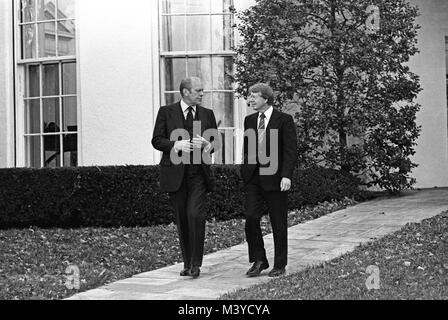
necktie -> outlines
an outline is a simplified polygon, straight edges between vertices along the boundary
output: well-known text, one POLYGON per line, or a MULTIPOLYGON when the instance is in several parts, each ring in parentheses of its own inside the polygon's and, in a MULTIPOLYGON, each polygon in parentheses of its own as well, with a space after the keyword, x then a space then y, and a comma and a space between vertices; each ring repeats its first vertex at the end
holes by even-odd
POLYGON ((187 110, 188 110, 187 117, 186 119, 188 127, 192 128, 193 126, 193 107, 189 106, 187 110))
POLYGON ((187 110, 188 110, 186 121, 186 129, 189 133, 190 135, 190 139, 192 139, 193 127, 193 109, 190 105, 187 110))
POLYGON ((263 112, 260 116, 260 120, 258 128, 258 138, 260 144, 263 141, 266 129, 265 124, 265 119, 266 117, 264 113, 263 112))

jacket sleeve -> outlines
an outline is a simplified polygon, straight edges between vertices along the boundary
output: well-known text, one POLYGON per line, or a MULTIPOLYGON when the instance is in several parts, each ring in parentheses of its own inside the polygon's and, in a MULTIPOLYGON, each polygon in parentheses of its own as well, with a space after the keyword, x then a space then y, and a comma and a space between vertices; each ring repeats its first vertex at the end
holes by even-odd
POLYGON ((284 128, 282 133, 283 145, 283 160, 281 176, 284 178, 292 179, 293 173, 295 168, 297 164, 298 157, 297 148, 297 140, 296 129, 294 121, 291 115, 286 115, 286 119, 284 124, 284 128))
POLYGON ((166 108, 161 107, 159 111, 157 117, 153 133, 152 144, 155 149, 163 152, 164 153, 170 153, 175 143, 174 141, 170 141, 168 134, 167 125, 167 115, 166 108))

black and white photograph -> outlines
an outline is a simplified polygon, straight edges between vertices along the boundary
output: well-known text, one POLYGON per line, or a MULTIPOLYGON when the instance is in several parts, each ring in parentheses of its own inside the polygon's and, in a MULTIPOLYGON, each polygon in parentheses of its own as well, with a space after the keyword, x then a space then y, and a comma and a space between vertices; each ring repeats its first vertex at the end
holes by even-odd
POLYGON ((448 0, 0 0, 0 301, 143 301, 164 307, 163 315, 182 319, 269 318, 279 315, 283 306, 309 301, 385 301, 448 300, 448 0))

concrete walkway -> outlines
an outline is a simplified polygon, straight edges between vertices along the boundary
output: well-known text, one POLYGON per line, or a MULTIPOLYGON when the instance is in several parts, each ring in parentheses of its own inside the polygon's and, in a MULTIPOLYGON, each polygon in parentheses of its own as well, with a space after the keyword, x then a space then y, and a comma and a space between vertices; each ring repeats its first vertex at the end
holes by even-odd
MULTIPOLYGON (((290 228, 288 232, 289 241, 287 273, 294 273, 302 270, 309 265, 319 264, 337 257, 354 249, 357 245, 375 240, 400 229, 409 222, 417 222, 434 216, 448 209, 448 188, 405 192, 405 196, 398 198, 382 198, 360 204, 290 228)), ((180 277, 179 273, 183 267, 183 263, 136 275, 131 278, 115 282, 99 288, 74 295, 68 299, 121 300, 192 300, 208 300, 215 299, 227 292, 265 282, 271 279, 267 275, 270 269, 266 270, 258 278, 246 278, 245 273, 250 266, 247 256, 247 243, 240 245, 205 256, 200 277, 196 279, 188 277, 180 277)), ((273 263, 273 241, 271 234, 264 238, 269 262, 273 263)))

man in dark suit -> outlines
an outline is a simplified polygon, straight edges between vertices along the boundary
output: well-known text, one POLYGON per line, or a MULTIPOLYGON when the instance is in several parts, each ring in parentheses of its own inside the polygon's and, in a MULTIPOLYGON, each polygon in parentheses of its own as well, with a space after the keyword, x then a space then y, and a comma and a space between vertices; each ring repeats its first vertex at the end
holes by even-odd
POLYGON ((274 94, 272 88, 265 84, 259 83, 249 89, 248 105, 258 112, 246 117, 244 123, 245 136, 244 141, 243 163, 241 169, 242 177, 246 187, 246 220, 245 229, 249 250, 249 262, 253 264, 246 274, 250 277, 259 276, 262 270, 269 268, 260 225, 263 200, 267 205, 270 219, 273 230, 275 253, 273 269, 269 272, 269 276, 276 277, 285 274, 285 268, 287 264, 287 221, 288 197, 287 193, 290 189, 293 172, 297 162, 297 139, 294 121, 292 117, 273 108, 274 94))
POLYGON ((152 142, 155 149, 162 151, 160 185, 162 190, 168 192, 174 209, 184 265, 181 276, 191 276, 195 278, 199 276, 203 258, 205 231, 205 209, 206 193, 213 190, 213 181, 210 167, 211 159, 211 154, 219 148, 219 136, 215 117, 213 111, 202 107, 201 103, 204 92, 200 78, 191 77, 183 80, 180 85, 181 101, 171 105, 161 107, 156 120, 152 142), (209 137, 207 142, 204 136, 209 137))

